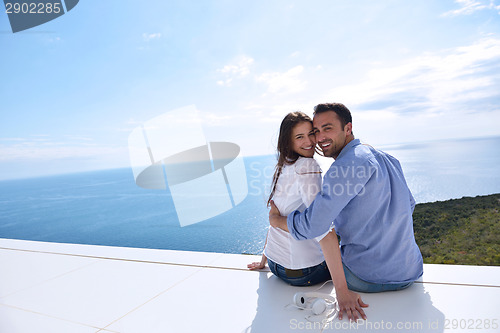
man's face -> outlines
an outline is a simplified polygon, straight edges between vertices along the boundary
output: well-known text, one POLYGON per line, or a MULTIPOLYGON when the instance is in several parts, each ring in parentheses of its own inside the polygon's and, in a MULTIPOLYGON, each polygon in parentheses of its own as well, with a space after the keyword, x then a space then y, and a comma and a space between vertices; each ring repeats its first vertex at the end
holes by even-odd
POLYGON ((317 143, 322 150, 324 155, 328 157, 337 158, 341 151, 348 142, 348 137, 351 133, 352 126, 351 122, 342 127, 340 119, 335 112, 331 111, 320 113, 315 115, 313 121, 313 126, 317 143))

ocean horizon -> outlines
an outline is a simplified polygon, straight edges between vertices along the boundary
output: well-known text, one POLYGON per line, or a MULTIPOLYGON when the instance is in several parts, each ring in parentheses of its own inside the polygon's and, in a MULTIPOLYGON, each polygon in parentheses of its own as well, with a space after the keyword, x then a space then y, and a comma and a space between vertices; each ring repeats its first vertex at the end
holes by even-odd
MULTIPOLYGON (((131 168, 113 169, 0 181, 0 238, 83 244, 228 253, 262 253, 268 224, 266 203, 276 160, 274 155, 244 157, 248 187, 248 195, 242 202, 226 212, 196 224, 181 228, 169 190, 148 190, 136 186, 131 168)), ((440 201, 468 196, 486 195, 500 192, 500 174, 497 169, 500 164, 500 137, 440 141, 377 147, 397 158, 401 163, 409 187, 418 203, 440 201)), ((334 160, 318 157, 324 172, 334 160)), ((203 200, 203 194, 193 194, 196 199, 203 200)))

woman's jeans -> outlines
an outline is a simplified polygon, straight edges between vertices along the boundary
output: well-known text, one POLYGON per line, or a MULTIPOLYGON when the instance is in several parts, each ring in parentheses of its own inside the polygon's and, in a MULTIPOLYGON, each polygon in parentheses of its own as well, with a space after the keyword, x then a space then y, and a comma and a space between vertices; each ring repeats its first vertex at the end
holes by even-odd
POLYGON ((316 284, 331 280, 330 274, 327 266, 325 261, 315 266, 302 269, 294 270, 287 269, 280 265, 268 259, 268 265, 272 273, 284 281, 294 286, 307 286, 316 284))
POLYGON ((369 293, 373 293, 387 291, 392 291, 404 289, 412 285, 414 282, 409 282, 393 284, 387 284, 373 283, 367 282, 359 278, 355 275, 343 264, 343 267, 348 289, 359 292, 369 293))

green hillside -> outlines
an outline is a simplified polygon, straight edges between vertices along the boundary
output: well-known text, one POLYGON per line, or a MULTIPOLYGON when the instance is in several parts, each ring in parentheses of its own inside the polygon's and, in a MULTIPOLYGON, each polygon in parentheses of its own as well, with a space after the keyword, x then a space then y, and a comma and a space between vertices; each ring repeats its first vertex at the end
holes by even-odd
POLYGON ((414 228, 416 241, 420 248, 424 259, 424 263, 428 263, 500 266, 500 193, 486 196, 468 197, 440 202, 417 204, 413 215, 414 221, 414 228))

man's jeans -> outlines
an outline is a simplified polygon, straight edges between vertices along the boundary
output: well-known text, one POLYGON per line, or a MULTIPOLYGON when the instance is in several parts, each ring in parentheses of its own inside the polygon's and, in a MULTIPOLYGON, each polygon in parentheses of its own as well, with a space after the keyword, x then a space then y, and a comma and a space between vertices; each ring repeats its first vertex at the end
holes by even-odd
POLYGON ((359 278, 354 274, 343 264, 343 267, 348 289, 359 292, 369 293, 373 293, 387 291, 392 291, 399 290, 407 288, 413 284, 413 281, 409 282, 393 284, 387 284, 373 283, 367 282, 359 278))
POLYGON ((284 281, 294 286, 308 286, 320 283, 327 281, 331 279, 329 271, 327 266, 324 261, 318 265, 302 269, 294 270, 287 269, 280 265, 268 259, 268 265, 272 273, 284 281))

